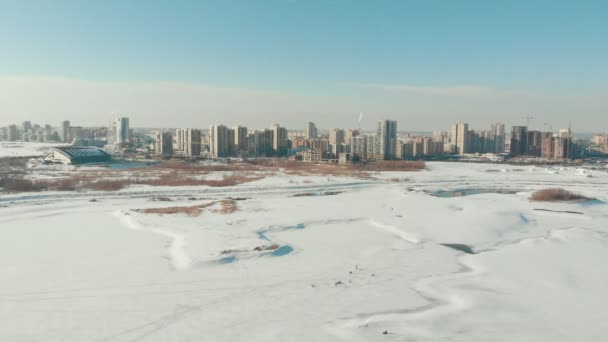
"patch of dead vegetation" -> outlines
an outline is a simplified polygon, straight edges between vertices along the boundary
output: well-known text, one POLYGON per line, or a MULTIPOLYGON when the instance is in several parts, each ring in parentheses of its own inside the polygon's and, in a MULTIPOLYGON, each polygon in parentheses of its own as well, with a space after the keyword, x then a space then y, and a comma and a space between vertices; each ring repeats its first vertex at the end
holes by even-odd
MULTIPOLYGON (((5 159, 0 160, 2 168, 7 169, 6 174, 0 173, 0 187, 9 192, 36 192, 48 190, 63 191, 89 190, 100 191, 117 191, 132 185, 167 186, 194 186, 229 187, 259 180, 272 175, 279 170, 289 175, 314 176, 335 176, 350 177, 362 179, 374 179, 369 172, 382 171, 414 171, 425 169, 424 161, 380 161, 340 165, 333 163, 307 163, 282 159, 256 159, 244 162, 234 162, 213 165, 167 161, 151 167, 122 170, 92 170, 80 169, 74 172, 63 174, 55 174, 61 178, 31 180, 25 176, 26 172, 22 171, 15 171, 15 167, 25 169, 25 163, 28 159, 5 159), (228 172, 219 179, 205 179, 212 172, 228 172)), ((312 183, 309 179, 302 183, 312 183)))
POLYGON ((205 209, 218 205, 219 205, 219 208, 211 210, 212 212, 222 214, 230 214, 236 212, 238 208, 235 200, 220 200, 218 201, 212 201, 207 203, 188 206, 177 206, 157 208, 134 209, 133 211, 146 214, 170 215, 183 214, 195 217, 201 215, 205 209))
POLYGON ((238 209, 237 203, 235 200, 227 199, 226 200, 222 200, 218 202, 221 208, 212 210, 215 213, 226 214, 230 214, 236 212, 238 209))
POLYGON ((304 176, 308 175, 325 176, 344 176, 365 179, 372 179, 370 172, 391 171, 420 171, 426 168, 424 161, 406 161, 402 160, 386 161, 374 161, 363 163, 342 164, 328 163, 308 163, 297 161, 286 161, 282 160, 273 162, 266 162, 265 167, 270 167, 279 168, 286 173, 292 175, 299 175, 304 176))
POLYGON ((181 214, 185 214, 189 216, 199 216, 202 212, 203 206, 197 205, 192 206, 176 206, 172 207, 156 208, 136 209, 135 211, 140 213, 149 214, 168 215, 181 214))
POLYGON ((93 181, 90 182, 84 181, 80 183, 81 188, 97 191, 115 191, 123 189, 129 185, 129 181, 125 179, 117 180, 112 180, 105 179, 101 180, 93 181))
POLYGON ((258 246, 253 249, 253 251, 260 251, 275 250, 279 248, 280 246, 277 244, 272 244, 268 246, 258 246))
POLYGON ((391 182, 399 183, 408 182, 410 181, 410 178, 408 177, 394 177, 392 178, 386 179, 386 181, 391 182))
POLYGON ((48 186, 42 181, 35 181, 25 178, 20 175, 4 175, 0 177, 0 187, 4 189, 4 191, 11 192, 37 192, 42 191, 48 189, 48 186))
POLYGON ((304 197, 323 196, 330 196, 337 195, 342 193, 342 191, 326 191, 324 192, 313 192, 299 193, 291 195, 290 197, 304 197))
POLYGON ((547 189, 539 190, 533 193, 529 199, 532 201, 555 202, 567 202, 580 201, 591 200, 591 198, 559 188, 553 188, 547 189))
POLYGON ((24 169, 30 159, 30 157, 2 157, 4 158, 0 158, 0 171, 3 172, 10 171, 18 169, 24 169))

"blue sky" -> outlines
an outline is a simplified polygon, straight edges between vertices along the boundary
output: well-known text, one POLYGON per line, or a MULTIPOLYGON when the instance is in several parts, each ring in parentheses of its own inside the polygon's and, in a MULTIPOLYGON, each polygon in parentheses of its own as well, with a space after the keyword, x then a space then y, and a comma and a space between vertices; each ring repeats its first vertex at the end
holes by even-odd
MULTIPOLYGON (((292 123, 299 113, 309 112, 312 119, 320 120, 335 112, 328 124, 336 125, 343 116, 362 107, 372 116, 404 116, 408 119, 419 111, 449 123, 463 118, 487 123, 483 113, 493 112, 514 122, 526 113, 564 125, 563 102, 553 112, 547 103, 572 95, 571 109, 580 110, 585 119, 583 126, 596 127, 593 123, 608 125, 600 114, 606 111, 600 100, 606 95, 608 75, 608 1, 295 1, 54 1, 0 1, 0 77, 55 78, 111 84, 149 84, 164 83, 196 85, 275 93, 285 99, 277 112, 285 111, 285 122, 292 123), (517 100, 521 93, 526 94, 521 102, 531 101, 530 107, 505 105, 517 100), (494 101, 488 98, 488 93, 501 95, 494 101), (479 98, 478 89, 491 89, 479 98), (472 91, 476 97, 463 99, 472 91), (589 101, 591 107, 577 107, 589 101), (290 106, 290 97, 299 98, 290 106)), ((99 112, 94 108, 70 108, 58 103, 56 109, 49 108, 49 120, 60 112, 99 112)), ((192 111, 177 114, 183 124, 204 125, 203 120, 187 120, 192 111)), ((136 116, 150 110, 131 103, 126 109, 136 116)), ((430 128, 433 120, 411 124, 419 129, 430 128)), ((44 117, 41 109, 27 107, 23 110, 44 117)), ((219 106, 197 110, 239 111, 219 106)), ((8 109, 13 113, 20 111, 16 102, 8 109)), ((284 119, 278 113, 267 119, 284 119)), ((147 124, 162 123, 152 117, 147 124)), ((269 121, 261 117, 259 125, 269 121)))

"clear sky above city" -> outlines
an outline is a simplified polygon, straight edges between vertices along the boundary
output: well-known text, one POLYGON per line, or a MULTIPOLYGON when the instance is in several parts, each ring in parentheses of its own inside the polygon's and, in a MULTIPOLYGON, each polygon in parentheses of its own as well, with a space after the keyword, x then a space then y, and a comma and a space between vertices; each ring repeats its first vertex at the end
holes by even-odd
POLYGON ((301 1, 297 0, 235 1, 37 1, 2 1, 0 15, 0 125, 28 120, 57 125, 63 118, 81 126, 106 124, 114 115, 129 115, 134 127, 204 127, 212 123, 241 124, 263 128, 276 121, 295 130, 311 119, 321 127, 355 127, 360 112, 364 112, 362 127, 372 127, 374 121, 383 117, 398 120, 400 129, 421 130, 445 129, 455 121, 468 121, 472 128, 484 127, 497 119, 509 125, 525 123, 524 116, 533 116, 532 126, 540 129, 547 123, 558 129, 571 123, 576 131, 604 130, 608 125, 608 1, 301 1))

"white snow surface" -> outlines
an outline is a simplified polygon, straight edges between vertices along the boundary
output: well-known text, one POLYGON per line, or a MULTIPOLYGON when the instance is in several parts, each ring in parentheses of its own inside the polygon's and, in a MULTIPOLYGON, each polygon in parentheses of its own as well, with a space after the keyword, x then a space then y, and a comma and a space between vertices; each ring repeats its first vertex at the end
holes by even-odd
POLYGON ((52 147, 61 146, 66 146, 66 144, 56 143, 49 143, 27 142, 14 142, 0 141, 0 157, 29 157, 42 156, 49 152, 52 147))
POLYGON ((608 258, 608 203, 608 175, 606 171, 577 168, 547 168, 484 164, 428 163, 427 170, 419 172, 384 172, 373 175, 382 179, 408 178, 402 182, 369 181, 336 177, 308 177, 280 175, 228 188, 188 187, 134 187, 115 192, 51 192, 0 195, 0 341, 90 342, 167 341, 511 341, 601 341, 608 331, 605 321, 608 273, 602 262, 608 258), (199 205, 230 197, 242 197, 233 213, 220 213, 217 205, 204 209, 200 216, 144 214, 133 209, 199 205), (599 199, 596 203, 540 203, 527 200, 533 190, 560 187, 599 199), (469 196, 445 198, 429 195, 436 190, 484 189, 469 196), (441 244, 467 244, 476 254, 467 254, 441 244), (292 196, 296 194, 321 194, 329 192, 341 192, 323 196, 292 196), (157 196, 170 197, 172 202, 152 201, 157 196), (280 248, 264 250, 275 243, 280 248), (491 193, 498 189, 511 193, 491 193))

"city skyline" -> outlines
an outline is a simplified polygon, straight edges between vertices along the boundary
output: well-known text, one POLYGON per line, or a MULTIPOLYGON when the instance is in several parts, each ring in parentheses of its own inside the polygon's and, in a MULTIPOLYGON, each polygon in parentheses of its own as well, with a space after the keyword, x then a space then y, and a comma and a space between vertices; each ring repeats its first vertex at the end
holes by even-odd
MULTIPOLYGON (((492 123, 488 129, 469 129, 468 123, 454 123, 448 131, 434 131, 431 135, 406 133, 400 136, 397 126, 397 121, 384 119, 377 122, 377 130, 372 132, 356 128, 332 128, 319 134, 315 122, 307 122, 303 130, 289 130, 276 123, 263 130, 249 128, 240 124, 230 127, 223 124, 210 125, 206 135, 203 130, 195 128, 144 129, 136 133, 130 126, 130 118, 117 116, 111 127, 92 128, 73 126, 70 121, 64 120, 58 129, 26 121, 19 127, 15 124, 0 128, 0 141, 46 142, 59 141, 77 146, 107 147, 115 152, 132 152, 134 148, 147 153, 152 152, 165 159, 170 159, 174 156, 194 158, 208 157, 213 158, 240 157, 289 157, 311 162, 337 160, 341 163, 375 160, 387 160, 429 158, 452 158, 449 156, 483 156, 489 160, 499 160, 508 156, 512 158, 543 158, 547 160, 570 160, 574 158, 574 138, 571 127, 554 130, 552 126, 546 126, 543 131, 526 126, 512 126, 509 136, 503 122, 492 123)), ((581 159, 585 152, 590 156, 604 153, 608 147, 606 143, 607 135, 597 134, 590 139, 579 139, 576 157, 581 159)))
POLYGON ((354 127, 360 112, 366 113, 361 127, 372 129, 375 122, 387 116, 406 123, 411 130, 434 130, 436 122, 464 121, 485 126, 500 120, 511 126, 525 124, 524 117, 533 116, 536 123, 564 127, 572 124, 576 131, 594 131, 608 111, 605 101, 608 51, 604 42, 606 4, 601 2, 515 1, 501 4, 473 1, 445 4, 430 2, 365 2, 317 1, 182 2, 178 5, 137 1, 131 2, 80 3, 71 1, 6 3, 0 16, 0 44, 5 52, 0 58, 0 119, 18 123, 25 117, 38 122, 58 122, 67 117, 103 126, 120 113, 126 113, 143 127, 204 127, 217 122, 239 122, 251 127, 265 127, 268 122, 281 122, 288 127, 299 125, 304 117, 329 127, 350 121, 354 127))

